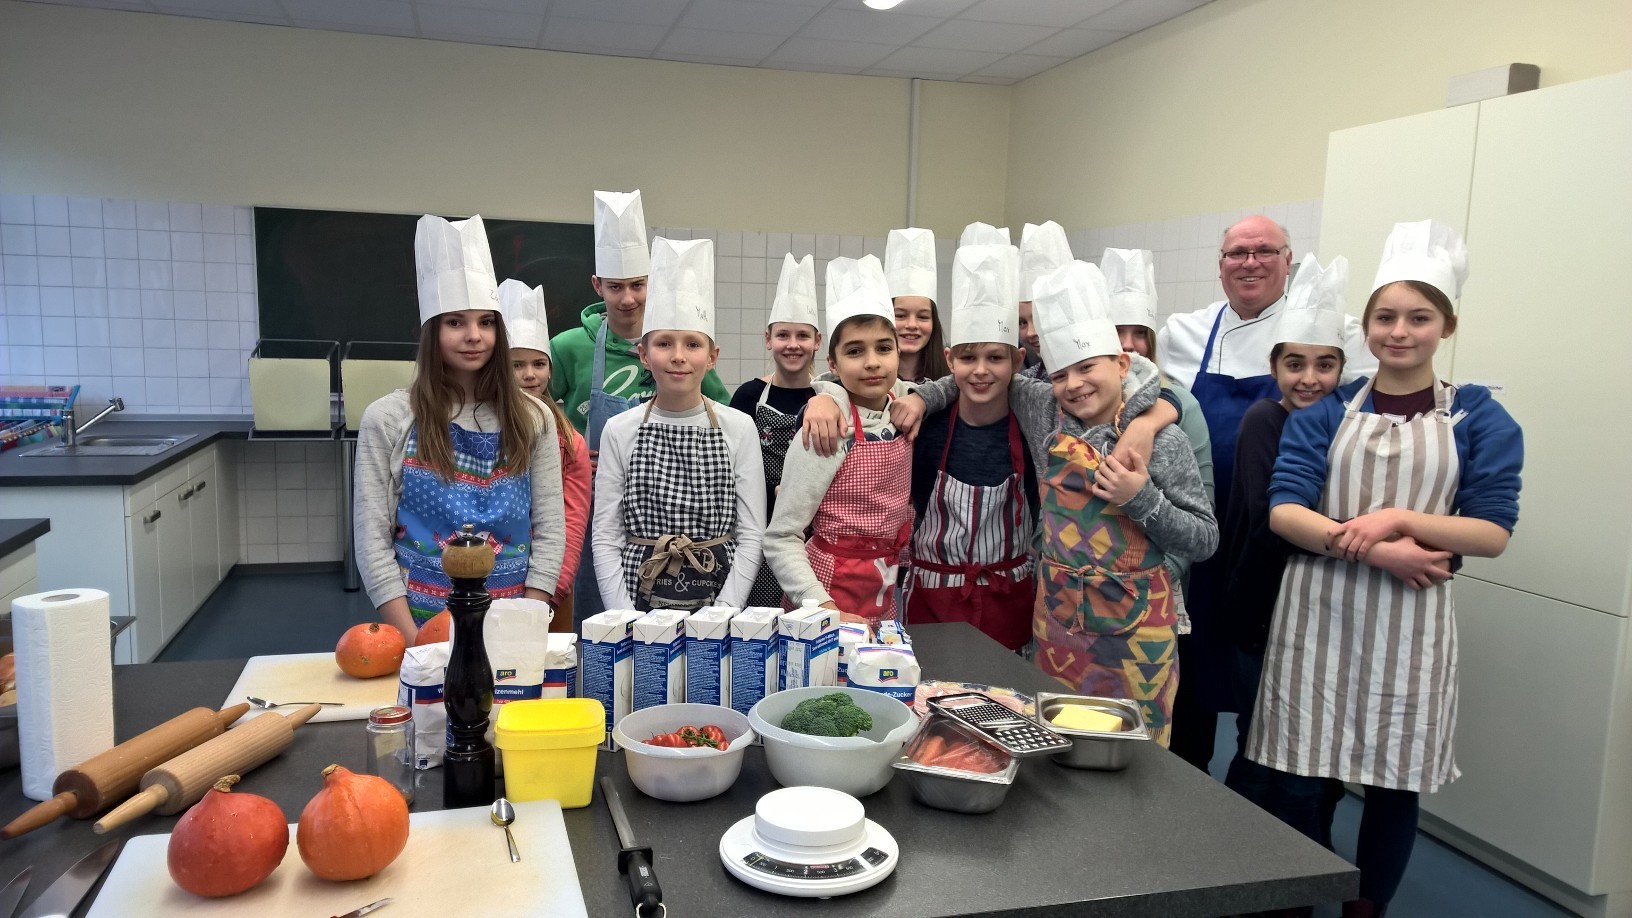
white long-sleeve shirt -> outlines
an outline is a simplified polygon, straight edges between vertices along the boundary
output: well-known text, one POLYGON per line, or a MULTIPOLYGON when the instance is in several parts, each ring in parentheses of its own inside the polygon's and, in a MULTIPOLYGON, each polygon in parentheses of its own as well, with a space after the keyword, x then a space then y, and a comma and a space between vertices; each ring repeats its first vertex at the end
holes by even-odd
MULTIPOLYGON (((593 550, 596 577, 606 609, 630 609, 636 607, 623 576, 622 549, 627 543, 623 506, 628 466, 646 410, 644 404, 611 418, 603 430, 595 482, 593 550)), ((733 467, 736 497, 735 554, 730 572, 715 601, 717 605, 745 606, 762 559, 762 539, 766 523, 766 501, 764 473, 757 428, 751 416, 714 402, 714 412, 723 431, 733 467)), ((707 428, 710 420, 701 401, 694 409, 676 414, 653 405, 646 423, 707 428)))
MULTIPOLYGON (((1170 316, 1158 334, 1157 345, 1158 364, 1164 373, 1187 388, 1192 389, 1214 321, 1223 312, 1207 371, 1239 379, 1271 374, 1269 356, 1277 337, 1277 317, 1286 306, 1284 296, 1253 319, 1244 319, 1223 301, 1193 312, 1170 316)), ((1345 315, 1343 348, 1346 358, 1342 383, 1377 373, 1377 361, 1366 346, 1363 329, 1357 317, 1345 315)))

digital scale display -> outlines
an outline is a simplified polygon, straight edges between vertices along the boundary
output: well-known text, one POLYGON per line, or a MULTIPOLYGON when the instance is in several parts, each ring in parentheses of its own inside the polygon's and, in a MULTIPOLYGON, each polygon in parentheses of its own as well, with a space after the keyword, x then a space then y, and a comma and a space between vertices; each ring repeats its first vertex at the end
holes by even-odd
POLYGON ((745 856, 742 860, 747 867, 773 876, 806 880, 823 880, 840 878, 855 875, 868 869, 869 865, 876 866, 888 859, 889 855, 877 848, 869 847, 859 856, 841 862, 829 864, 804 864, 779 860, 757 851, 745 856))

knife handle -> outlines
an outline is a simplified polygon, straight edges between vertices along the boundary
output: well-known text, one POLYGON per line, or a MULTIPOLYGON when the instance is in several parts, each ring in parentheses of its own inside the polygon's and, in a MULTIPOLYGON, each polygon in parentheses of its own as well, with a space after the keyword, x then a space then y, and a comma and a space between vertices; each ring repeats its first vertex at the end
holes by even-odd
POLYGON ((651 847, 635 847, 619 850, 619 871, 626 876, 632 903, 635 907, 637 916, 644 915, 647 908, 662 909, 662 892, 651 865, 651 847))

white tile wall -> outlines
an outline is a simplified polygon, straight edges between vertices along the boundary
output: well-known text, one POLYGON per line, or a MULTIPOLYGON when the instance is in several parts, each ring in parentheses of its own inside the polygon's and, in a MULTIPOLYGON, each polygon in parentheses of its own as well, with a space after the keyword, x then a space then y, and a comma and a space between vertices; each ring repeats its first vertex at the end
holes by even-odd
POLYGON ((343 528, 346 516, 341 509, 338 463, 340 445, 332 443, 249 442, 240 448, 240 534, 243 562, 255 564, 340 561, 343 528))

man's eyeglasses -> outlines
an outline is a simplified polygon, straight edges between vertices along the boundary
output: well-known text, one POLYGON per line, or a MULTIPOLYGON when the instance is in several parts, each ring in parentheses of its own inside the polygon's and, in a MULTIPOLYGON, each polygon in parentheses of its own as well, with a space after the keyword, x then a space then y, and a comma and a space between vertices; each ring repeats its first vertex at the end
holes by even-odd
POLYGON ((1250 258, 1255 258, 1262 265, 1284 253, 1287 247, 1283 246, 1278 248, 1241 249, 1224 251, 1220 253, 1222 259, 1226 264, 1235 265, 1242 265, 1250 258))

